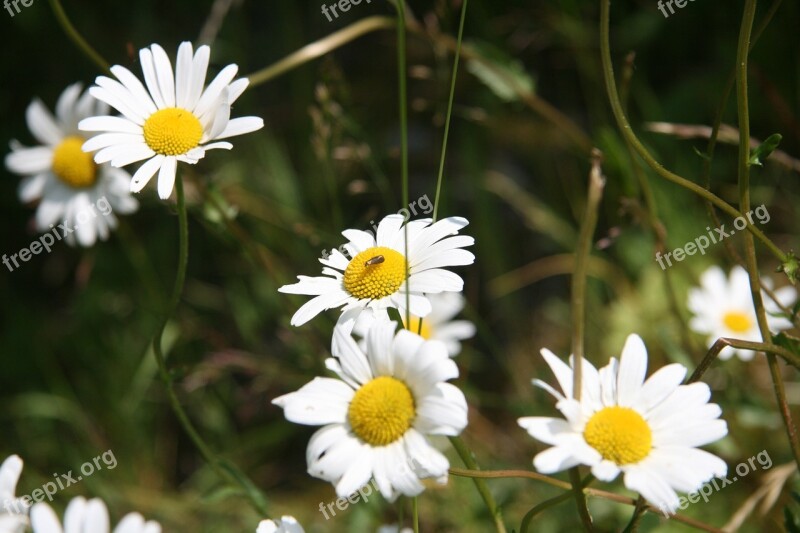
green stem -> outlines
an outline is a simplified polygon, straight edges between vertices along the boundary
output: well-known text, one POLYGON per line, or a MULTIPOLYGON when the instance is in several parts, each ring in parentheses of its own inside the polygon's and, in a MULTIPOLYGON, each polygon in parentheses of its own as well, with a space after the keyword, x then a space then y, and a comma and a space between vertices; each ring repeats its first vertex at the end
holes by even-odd
POLYGON ((109 72, 110 68, 110 64, 97 52, 92 48, 76 29, 67 16, 61 4, 60 0, 50 0, 51 7, 59 23, 66 34, 81 51, 104 72, 109 72))
POLYGON ((193 425, 181 404, 174 389, 173 375, 168 370, 162 348, 162 337, 168 321, 177 309, 184 286, 188 261, 188 218, 184 194, 182 178, 178 174, 175 183, 179 228, 179 254, 177 271, 172 293, 167 305, 164 316, 157 329, 153 339, 153 349, 157 362, 160 376, 165 385, 170 405, 181 425, 195 446, 212 469, 219 477, 231 483, 240 485, 244 488, 255 508, 262 516, 267 516, 267 510, 262 497, 254 497, 252 484, 244 483, 230 472, 230 468, 224 469, 221 463, 193 425))
POLYGON ((438 215, 438 210, 444 170, 451 118, 453 106, 455 89, 459 62, 468 1, 464 0, 461 12, 457 41, 454 57, 453 69, 446 117, 445 121, 441 155, 435 195, 434 206, 432 217, 433 222, 436 222, 438 215))
POLYGON ((788 256, 779 248, 757 227, 745 219, 740 211, 703 187, 680 176, 664 168, 649 152, 641 142, 633 131, 622 108, 617 89, 611 57, 609 35, 610 13, 610 0, 601 0, 600 35, 601 56, 606 87, 612 109, 619 128, 623 135, 649 167, 662 177, 688 190, 698 196, 708 201, 733 218, 741 217, 745 220, 747 230, 763 243, 774 256, 783 264, 788 260, 788 256))
MULTIPOLYGON (((737 106, 740 137, 738 174, 740 210, 744 212, 750 210, 750 131, 748 89, 748 71, 750 40, 758 0, 746 0, 739 37, 737 56, 737 106)), ((751 294, 762 339, 767 346, 772 346, 772 335, 770 331, 765 308, 763 304, 757 259, 752 235, 745 234, 744 239, 745 258, 750 280, 751 294)), ((796 463, 800 466, 800 442, 788 405, 777 359, 774 354, 768 354, 767 359, 771 374, 775 393, 796 463)))
POLYGON ((750 350, 758 352, 763 352, 781 357, 789 364, 800 370, 800 356, 799 356, 784 348, 777 345, 742 340, 729 338, 718 338, 704 357, 687 382, 692 383, 701 379, 704 374, 723 349, 730 346, 734 348, 750 350))
POLYGON ((527 533, 529 528, 530 523, 534 517, 549 508, 555 506, 572 498, 571 492, 567 492, 556 497, 546 500, 535 506, 524 515, 520 528, 520 533, 527 533))
POLYGON ((419 533, 419 522, 418 501, 418 497, 414 496, 412 500, 413 527, 414 533, 419 533))
POLYGON ((578 467, 574 467, 569 470, 569 476, 572 487, 571 491, 575 499, 578 509, 578 513, 584 528, 588 532, 593 532, 594 528, 592 522, 592 518, 589 511, 585 493, 581 484, 580 472, 578 467))
POLYGON ((623 533, 634 533, 638 531, 639 525, 646 511, 646 502, 644 498, 640 496, 637 500, 635 505, 634 512, 628 524, 623 531, 623 533))
MULTIPOLYGON (((497 533, 506 533, 506 528, 503 519, 501 509, 496 503, 484 479, 478 476, 468 476, 473 477, 473 481, 484 502, 493 518, 497 533)), ((479 471, 479 467, 468 447, 460 437, 457 436, 448 438, 454 447, 465 465, 471 472, 479 471)), ((464 475, 464 470, 452 469, 449 471, 455 475, 464 475)))
MULTIPOLYGON (((405 0, 396 0, 395 5, 398 13, 397 28, 397 57, 398 69, 400 136, 401 153, 400 157, 401 161, 402 202, 403 208, 408 208, 409 203, 408 138, 407 113, 407 88, 406 65, 406 32, 405 9, 405 0)), ((408 227, 407 220, 404 229, 405 285, 405 302, 406 306, 405 313, 406 328, 410 328, 410 296, 408 251, 408 227)))

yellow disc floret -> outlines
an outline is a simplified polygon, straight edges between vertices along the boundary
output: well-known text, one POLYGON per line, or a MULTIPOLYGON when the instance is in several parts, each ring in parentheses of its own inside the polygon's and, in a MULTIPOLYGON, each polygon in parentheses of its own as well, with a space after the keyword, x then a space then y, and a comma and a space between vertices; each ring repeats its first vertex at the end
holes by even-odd
POLYGON ((587 443, 600 453, 604 459, 609 460, 618 465, 623 465, 636 463, 648 456, 652 448, 652 433, 650 427, 641 415, 632 409, 618 406, 605 408, 595 413, 588 422, 584 430, 584 437, 587 443))
POLYGON ((363 441, 373 446, 384 446, 396 441, 403 436, 410 427, 415 417, 415 404, 413 396, 406 384, 395 378, 387 376, 381 376, 367 383, 357 390, 350 404, 348 412, 348 418, 354 433, 363 441))
POLYGON ((752 319, 748 314, 738 311, 733 311, 725 314, 723 320, 724 325, 729 329, 737 333, 743 333, 748 331, 754 326, 752 319))
POLYGON ((203 133, 203 128, 198 118, 190 111, 180 108, 166 108, 155 112, 146 120, 143 126, 143 131, 145 142, 152 150, 161 155, 170 156, 182 155, 198 145, 203 133))
POLYGON ((68 136, 54 149, 51 167, 53 173, 64 183, 75 188, 83 188, 93 186, 96 180, 97 165, 93 160, 92 155, 83 151, 81 147, 86 140, 78 136, 68 136))
POLYGON ((357 299, 380 299, 397 292, 405 279, 406 275, 406 263, 402 254, 390 248, 384 247, 372 247, 358 254, 349 263, 344 273, 344 287, 346 291, 357 299))
MULTIPOLYGON (((421 319, 421 318, 411 314, 410 319, 410 327, 406 327, 406 329, 426 339, 431 339, 433 332, 430 324, 430 320, 421 319)), ((406 320, 405 316, 401 316, 405 327, 406 320)))

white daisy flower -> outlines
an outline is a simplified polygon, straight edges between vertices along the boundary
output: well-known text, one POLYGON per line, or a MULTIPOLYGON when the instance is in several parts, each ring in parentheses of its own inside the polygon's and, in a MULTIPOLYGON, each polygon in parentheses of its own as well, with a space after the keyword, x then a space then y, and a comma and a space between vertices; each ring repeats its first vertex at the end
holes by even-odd
POLYGON ((308 474, 334 484, 338 497, 347 497, 373 479, 378 489, 387 500, 392 501, 400 494, 414 496, 425 490, 420 479, 433 478, 442 483, 446 481, 449 465, 448 459, 429 442, 428 435, 454 436, 459 434, 467 425, 467 405, 463 392, 446 380, 458 377, 458 369, 440 341, 428 341, 404 329, 395 334, 396 322, 377 322, 367 334, 367 352, 363 352, 340 325, 333 330, 339 350, 325 365, 341 378, 316 378, 296 392, 279 397, 272 402, 283 408, 287 419, 298 424, 325 426, 311 437, 307 451, 308 474))
POLYGON ((277 520, 264 520, 259 523, 256 533, 305 533, 303 528, 295 518, 291 516, 286 515, 277 520))
POLYGON ((8 170, 26 177, 21 181, 18 193, 22 202, 40 201, 36 215, 37 231, 50 231, 58 222, 73 230, 63 236, 73 246, 76 241, 84 246, 92 246, 99 237, 102 241, 108 238, 110 229, 114 229, 118 223, 114 213, 127 214, 137 211, 138 203, 128 192, 128 183, 131 178, 128 173, 105 164, 98 165, 80 148, 89 136, 78 129, 78 122, 87 117, 107 112, 107 106, 95 100, 88 91, 81 94, 81 86, 78 82, 66 88, 57 101, 55 118, 39 99, 33 100, 26 110, 26 120, 30 131, 41 145, 34 147, 25 147, 16 140, 11 142, 12 152, 5 157, 5 164, 8 170))
POLYGON ((413 529, 407 527, 401 529, 396 523, 391 525, 383 525, 378 528, 377 533, 413 533, 413 529))
MULTIPOLYGON (((740 266, 733 267, 727 279, 721 268, 714 266, 705 271, 701 277, 699 288, 691 288, 688 294, 688 307, 694 315, 689 324, 694 331, 707 336, 707 344, 709 349, 719 337, 734 338, 747 341, 758 342, 762 340, 752 299, 748 272, 740 266)), ((770 331, 779 331, 793 328, 792 322, 787 318, 773 315, 781 313, 780 309, 770 297, 762 293, 770 331)), ((776 297, 784 307, 792 308, 797 298, 797 292, 791 285, 775 291, 776 297)), ((727 346, 719 354, 720 359, 728 359, 735 354, 743 361, 750 361, 756 352, 727 346)), ((771 289, 771 280, 765 278, 765 282, 771 289)))
POLYGON ((406 258, 404 217, 400 215, 388 215, 379 223, 376 236, 370 232, 351 229, 341 232, 349 241, 344 246, 352 260, 336 249, 330 256, 321 258, 323 277, 298 276, 298 283, 281 287, 279 292, 315 296, 298 310, 291 319, 291 325, 300 326, 327 309, 344 307, 338 323, 351 333, 357 316, 365 309, 381 312, 392 306, 405 315, 407 291, 411 314, 425 318, 431 311, 432 307, 427 295, 448 291, 460 292, 464 286, 461 277, 443 268, 474 263, 474 254, 461 248, 474 244, 474 238, 456 234, 469 223, 465 218, 451 217, 432 223, 431 218, 407 222, 408 242, 408 258, 406 258))
POLYGON ((200 46, 194 54, 191 43, 184 42, 179 46, 174 76, 170 61, 162 47, 156 44, 141 50, 139 55, 146 86, 126 68, 118 65, 110 68, 117 80, 102 76, 96 79, 97 86, 90 89, 92 95, 122 113, 121 117, 97 116, 80 121, 79 127, 84 131, 104 132, 82 146, 88 152, 97 151, 94 158, 97 163, 110 162, 112 166, 119 167, 146 159, 133 176, 130 186, 131 192, 140 192, 158 170, 158 195, 165 200, 172 193, 178 161, 194 164, 204 157, 207 149, 232 149, 230 142, 211 142, 257 130, 263 127, 263 120, 255 116, 230 119, 230 108, 250 83, 245 77, 232 81, 239 68, 234 64, 226 66, 204 90, 210 51, 208 45, 200 46))
MULTIPOLYGON (((414 315, 410 316, 410 328, 405 324, 406 320, 405 315, 401 313, 404 327, 426 339, 444 341, 451 358, 461 353, 461 341, 474 337, 476 330, 475 326, 472 322, 465 320, 453 320, 464 308, 466 300, 461 293, 453 292, 443 292, 436 294, 432 294, 427 298, 431 301, 432 310, 424 319, 414 315)), ((363 339, 358 343, 362 350, 366 350, 366 333, 376 320, 388 320, 388 314, 379 312, 375 313, 361 313, 354 326, 353 332, 363 339)))
POLYGON ((687 371, 681 364, 670 364, 660 369, 645 381, 647 366, 647 352, 641 337, 629 335, 619 362, 614 358, 599 371, 584 359, 580 402, 573 398, 573 362, 568 366, 550 351, 543 348, 541 353, 555 375, 563 394, 539 380, 532 381, 558 399, 556 406, 566 419, 543 417, 521 417, 518 422, 533 437, 552 446, 535 456, 533 464, 540 473, 550 474, 580 465, 590 466, 592 474, 601 481, 611 481, 623 472, 625 486, 641 495, 665 513, 674 513, 680 504, 676 491, 689 493, 699 489, 707 480, 727 474, 727 466, 721 459, 697 447, 716 441, 727 434, 727 423, 719 418, 722 410, 715 404, 709 404, 710 388, 704 383, 681 385, 687 371))
POLYGON ((27 509, 27 505, 22 499, 15 496, 16 486, 23 467, 23 461, 16 455, 12 455, 5 459, 0 468, 0 503, 3 505, 0 508, 0 533, 22 533, 28 524, 27 509))
MULTIPOLYGON (((96 498, 89 500, 79 496, 71 500, 65 511, 63 530, 57 515, 47 503, 36 503, 31 510, 31 522, 33 533, 110 533, 110 522, 107 508, 101 500, 96 498)), ((138 513, 130 513, 124 517, 114 529, 112 533, 161 533, 161 527, 156 521, 147 521, 138 513)))

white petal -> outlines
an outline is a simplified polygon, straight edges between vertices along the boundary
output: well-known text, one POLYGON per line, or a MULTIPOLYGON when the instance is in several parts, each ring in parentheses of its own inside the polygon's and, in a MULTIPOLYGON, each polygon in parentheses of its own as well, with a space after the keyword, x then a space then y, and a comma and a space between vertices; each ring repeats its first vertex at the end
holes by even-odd
POLYGON ((321 425, 341 423, 345 422, 349 404, 355 391, 339 379, 317 377, 297 391, 274 399, 272 403, 283 408, 286 419, 299 424, 310 425, 321 425))
POLYGON ((34 533, 64 533, 57 516, 50 506, 45 503, 37 503, 32 507, 30 512, 31 524, 34 533))
POLYGON ((154 43, 151 47, 153 58, 153 62, 160 92, 166 107, 175 107, 175 81, 171 63, 166 53, 162 47, 154 43))
POLYGON ((111 71, 127 89, 136 100, 137 104, 142 107, 143 111, 149 114, 155 113, 157 110, 155 103, 141 81, 132 73, 124 67, 117 65, 111 67, 111 71))
POLYGON ((78 125, 79 129, 83 131, 101 131, 143 135, 143 127, 123 117, 109 116, 96 116, 81 120, 78 125))
POLYGON ((627 488, 637 492, 650 502, 661 510, 667 512, 674 512, 680 503, 677 494, 661 476, 649 469, 637 465, 626 468, 624 479, 624 483, 627 488))
POLYGON ((432 269, 414 273, 409 276, 408 285, 413 292, 432 293, 439 293, 443 291, 448 291, 457 292, 463 290, 463 281, 461 277, 447 270, 441 269, 432 269))
POLYGON ((252 132, 257 130, 263 128, 264 124, 263 119, 257 117, 249 116, 247 117, 240 117, 229 120, 223 131, 212 138, 221 139, 227 138, 252 132))
POLYGON ((191 88, 193 60, 193 52, 191 42, 185 41, 180 44, 177 55, 175 80, 176 102, 177 107, 186 109, 190 109, 189 99, 191 88))
POLYGON ((6 166, 9 171, 19 174, 36 174, 49 171, 52 163, 53 153, 52 148, 43 146, 21 149, 13 151, 6 156, 5 161, 6 166))
POLYGON ((565 397, 570 398, 572 397, 573 385, 573 370, 565 363, 548 349, 544 348, 540 352, 547 363, 550 367, 558 382, 565 397))
POLYGON ((26 121, 29 129, 36 139, 43 144, 53 146, 59 144, 63 138, 64 134, 55 121, 53 116, 40 99, 36 98, 29 105, 26 110, 26 121))
POLYGON ((644 344, 642 340, 638 335, 633 334, 628 336, 622 351, 619 370, 617 378, 617 396, 618 404, 625 407, 632 406, 635 402, 643 384, 647 368, 647 352, 644 344))
POLYGON ((448 383, 438 383, 433 393, 422 398, 417 408, 417 417, 414 423, 416 429, 426 434, 436 435, 455 436, 459 435, 467 425, 467 419, 468 409, 465 397, 461 391, 453 385, 448 383))
POLYGON ((234 63, 225 67, 215 78, 204 91, 193 111, 196 116, 201 116, 206 114, 217 101, 222 93, 237 73, 238 68, 234 63))
POLYGON ((320 313, 328 309, 338 307, 347 302, 351 297, 340 289, 333 292, 329 292, 316 297, 306 303, 296 311, 291 320, 291 325, 296 326, 301 326, 313 318, 320 313))
POLYGON ((165 158, 165 156, 158 154, 151 159, 145 162, 135 173, 132 178, 130 186, 130 191, 136 193, 142 190, 160 167, 165 158))
POLYGON ((161 199, 168 199, 172 192, 176 176, 177 162, 176 157, 167 156, 164 160, 160 167, 158 179, 158 194, 161 199))
POLYGON ((210 55, 210 48, 206 45, 202 45, 196 51, 193 60, 189 90, 186 99, 186 108, 190 110, 194 111, 203 89, 210 55))
POLYGON ((159 87, 152 51, 147 48, 142 48, 139 54, 141 66, 147 88, 156 106, 160 109, 168 107, 159 87))

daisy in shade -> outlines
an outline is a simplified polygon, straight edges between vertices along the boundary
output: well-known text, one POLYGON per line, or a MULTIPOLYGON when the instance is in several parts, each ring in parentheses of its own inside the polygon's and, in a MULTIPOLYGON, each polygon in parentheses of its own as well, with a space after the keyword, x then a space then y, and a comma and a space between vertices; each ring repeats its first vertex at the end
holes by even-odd
MULTIPOLYGON (((709 349, 719 337, 732 338, 748 341, 758 342, 762 340, 750 289, 749 275, 745 269, 739 266, 733 268, 728 279, 720 267, 714 266, 704 272, 701 278, 699 288, 690 289, 688 296, 688 307, 694 315, 689 324, 694 331, 707 336, 707 344, 709 349)), ((780 307, 767 295, 762 293, 770 331, 779 331, 793 328, 792 322, 782 314, 780 307)), ((791 285, 774 291, 777 299, 784 307, 791 308, 797 298, 797 292, 791 285)), ((735 353, 742 361, 750 361, 756 352, 726 346, 719 354, 720 359, 730 359, 735 353)), ((771 288, 771 280, 765 279, 767 286, 771 288)))
POLYGON ((295 518, 291 516, 286 515, 277 520, 264 520, 259 523, 256 533, 305 533, 303 528, 295 518))
POLYGON ((463 392, 445 381, 458 377, 458 369, 441 341, 428 341, 404 329, 395 334, 396 322, 378 322, 368 331, 366 353, 360 349, 352 337, 339 326, 333 328, 339 350, 325 365, 340 378, 316 378, 296 392, 279 397, 272 402, 283 408, 286 419, 299 424, 324 426, 312 436, 307 451, 308 474, 332 482, 339 497, 348 496, 374 479, 375 485, 387 500, 392 501, 400 494, 414 496, 425 490, 420 479, 433 478, 442 483, 446 481, 449 463, 446 457, 429 442, 428 435, 456 436, 467 425, 467 405, 463 392))
POLYGON ((106 164, 98 165, 80 148, 89 136, 78 129, 78 122, 87 117, 107 112, 107 105, 97 101, 87 92, 82 93, 80 83, 66 87, 57 101, 55 118, 39 99, 35 99, 26 109, 26 120, 29 129, 40 145, 27 148, 16 140, 11 142, 12 152, 5 157, 5 165, 9 171, 25 176, 19 186, 19 199, 24 202, 39 202, 36 214, 36 229, 42 232, 50 231, 56 224, 63 223, 70 231, 64 230, 64 239, 72 245, 92 246, 98 239, 105 240, 118 223, 114 213, 127 214, 137 211, 138 203, 128 192, 130 174, 106 164))
MULTIPOLYGON (((453 292, 444 292, 428 296, 433 310, 423 319, 414 315, 410 316, 410 327, 405 326, 406 319, 405 314, 401 315, 404 327, 426 339, 444 341, 451 358, 461 353, 461 341, 473 337, 476 331, 475 325, 471 322, 466 320, 452 320, 464 308, 466 300, 461 293, 453 292)), ((388 314, 362 313, 354 326, 353 332, 363 338, 359 344, 364 350, 366 333, 375 320, 388 320, 388 314)))
MULTIPOLYGON (((106 505, 99 499, 86 500, 82 497, 75 497, 68 505, 65 512, 63 530, 57 515, 47 503, 36 503, 31 510, 31 521, 33 533, 110 533, 110 522, 106 505)), ((112 533, 161 533, 161 527, 157 522, 147 521, 138 513, 130 513, 124 517, 114 529, 112 533)))
POLYGON ((191 43, 184 42, 179 46, 175 73, 164 49, 155 43, 139 53, 145 85, 126 68, 118 65, 110 68, 117 81, 103 75, 96 79, 97 86, 90 88, 91 94, 120 112, 122 117, 96 116, 81 121, 79 126, 83 131, 102 132, 82 146, 86 152, 97 151, 94 158, 97 163, 110 162, 113 167, 120 167, 146 159, 133 176, 130 186, 131 192, 139 192, 158 171, 158 195, 165 200, 172 193, 178 161, 194 164, 204 157, 206 151, 214 148, 231 149, 231 143, 218 140, 255 131, 263 127, 263 119, 256 117, 230 118, 230 108, 250 83, 245 77, 233 81, 238 69, 235 64, 227 65, 204 90, 210 51, 208 46, 200 46, 194 54, 191 43))
POLYGON ((665 513, 674 513, 680 504, 676 491, 689 493, 698 490, 707 480, 727 474, 727 466, 720 458, 697 448, 720 439, 728 433, 718 405, 708 403, 711 389, 704 383, 681 385, 687 370, 680 364, 666 365, 646 380, 647 351, 640 337, 631 334, 625 343, 619 363, 614 358, 599 371, 584 359, 580 400, 573 398, 573 362, 568 366, 550 351, 543 348, 541 353, 555 375, 562 392, 536 379, 534 384, 550 392, 557 400, 556 406, 566 418, 532 417, 519 418, 519 423, 533 437, 551 446, 535 456, 533 463, 538 472, 549 474, 586 464, 597 479, 610 482, 622 472, 626 488, 638 493, 665 513))
POLYGON ((281 287, 279 292, 315 296, 295 313, 291 320, 291 325, 300 326, 327 309, 342 307, 344 311, 337 322, 351 332, 357 317, 364 310, 381 313, 392 306, 405 315, 407 292, 410 314, 424 318, 433 310, 427 295, 448 291, 462 291, 464 281, 457 275, 443 268, 474 263, 474 254, 461 248, 474 244, 474 238, 456 234, 469 223, 465 218, 451 217, 432 223, 431 219, 413 220, 403 226, 404 218, 400 215, 389 215, 379 223, 376 236, 370 232, 350 229, 341 233, 349 240, 344 246, 351 259, 337 250, 321 259, 323 276, 316 277, 298 276, 298 283, 281 287), (406 257, 405 234, 407 228, 408 236, 408 257, 406 257))
POLYGON ((27 504, 21 499, 15 496, 16 487, 23 465, 22 460, 16 455, 12 455, 5 459, 0 468, 0 513, 0 532, 5 533, 20 533, 25 530, 28 523, 27 510, 27 504))

